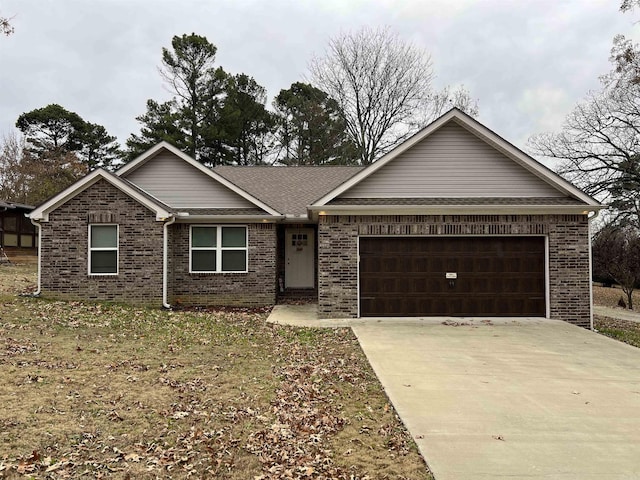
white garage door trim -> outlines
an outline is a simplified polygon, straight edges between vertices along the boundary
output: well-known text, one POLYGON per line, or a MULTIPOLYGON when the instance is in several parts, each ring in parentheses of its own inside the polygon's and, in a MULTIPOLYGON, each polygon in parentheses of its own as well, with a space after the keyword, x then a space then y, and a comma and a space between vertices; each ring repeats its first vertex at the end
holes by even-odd
POLYGON ((451 237, 474 238, 493 238, 516 237, 544 237, 544 250, 545 290, 545 318, 550 318, 550 284, 549 261, 549 239, 548 235, 527 234, 510 234, 508 235, 408 235, 404 236, 398 235, 358 235, 357 244, 357 289, 356 293, 357 297, 357 318, 361 318, 360 283, 360 238, 395 238, 393 237, 403 238, 409 237, 414 238, 434 238, 451 237))

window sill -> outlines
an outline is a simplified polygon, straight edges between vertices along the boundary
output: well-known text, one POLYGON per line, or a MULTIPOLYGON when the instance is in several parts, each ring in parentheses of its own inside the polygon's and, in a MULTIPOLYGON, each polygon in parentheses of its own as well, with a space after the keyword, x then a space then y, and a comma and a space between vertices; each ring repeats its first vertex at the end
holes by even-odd
POLYGON ((190 271, 188 275, 203 276, 224 275, 241 275, 249 273, 248 271, 235 271, 213 272, 206 272, 194 271, 190 271))

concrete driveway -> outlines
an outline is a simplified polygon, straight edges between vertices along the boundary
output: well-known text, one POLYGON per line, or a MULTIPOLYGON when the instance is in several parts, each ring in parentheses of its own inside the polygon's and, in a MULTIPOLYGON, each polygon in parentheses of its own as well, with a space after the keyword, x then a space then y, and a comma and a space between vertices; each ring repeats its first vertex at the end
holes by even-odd
POLYGON ((542 478, 549 479, 640 479, 640 350, 563 322, 543 319, 494 320, 489 321, 450 319, 445 326, 442 319, 422 321, 370 319, 352 326, 362 347, 397 411, 410 431, 437 480, 542 478))

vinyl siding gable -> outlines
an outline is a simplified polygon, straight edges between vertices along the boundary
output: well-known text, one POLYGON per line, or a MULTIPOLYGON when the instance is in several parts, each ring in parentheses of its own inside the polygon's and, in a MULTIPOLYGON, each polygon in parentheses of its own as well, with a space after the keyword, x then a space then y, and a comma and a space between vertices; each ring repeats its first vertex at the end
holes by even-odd
POLYGON ((456 123, 450 122, 439 129, 342 194, 338 198, 434 198, 497 197, 561 197, 565 195, 456 123))
POLYGON ((254 204, 182 160, 172 153, 164 151, 160 153, 135 170, 125 175, 128 180, 163 202, 175 208, 255 208, 254 204))

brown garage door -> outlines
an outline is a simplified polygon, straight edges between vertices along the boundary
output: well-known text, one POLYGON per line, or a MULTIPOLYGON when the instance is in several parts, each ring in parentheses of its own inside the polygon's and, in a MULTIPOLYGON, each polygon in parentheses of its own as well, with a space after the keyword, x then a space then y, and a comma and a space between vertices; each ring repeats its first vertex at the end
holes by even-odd
POLYGON ((545 315, 545 294, 544 237, 392 237, 374 238, 362 237, 360 241, 360 316, 541 316, 545 315))

